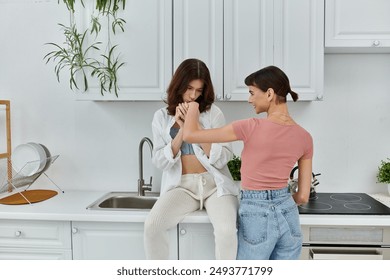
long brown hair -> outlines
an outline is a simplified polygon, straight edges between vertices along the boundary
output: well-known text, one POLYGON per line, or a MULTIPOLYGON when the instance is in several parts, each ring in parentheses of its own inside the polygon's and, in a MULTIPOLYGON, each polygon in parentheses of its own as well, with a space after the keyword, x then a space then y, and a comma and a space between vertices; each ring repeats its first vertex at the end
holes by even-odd
POLYGON ((189 85, 193 80, 200 79, 204 84, 202 93, 196 100, 199 104, 199 109, 201 113, 208 110, 211 106, 215 99, 215 95, 213 85, 211 80, 210 73, 208 68, 204 62, 198 59, 192 58, 185 60, 179 65, 174 74, 167 90, 167 100, 164 102, 168 104, 167 109, 169 115, 175 115, 176 108, 178 104, 183 102, 183 95, 186 91, 189 85))
POLYGON ((277 103, 285 103, 287 100, 287 94, 290 93, 294 102, 298 100, 298 94, 291 90, 290 84, 289 80, 287 76, 282 70, 275 66, 268 66, 257 71, 249 75, 245 80, 245 84, 248 86, 254 86, 260 89, 265 92, 270 88, 272 88, 276 94, 277 98, 277 103))

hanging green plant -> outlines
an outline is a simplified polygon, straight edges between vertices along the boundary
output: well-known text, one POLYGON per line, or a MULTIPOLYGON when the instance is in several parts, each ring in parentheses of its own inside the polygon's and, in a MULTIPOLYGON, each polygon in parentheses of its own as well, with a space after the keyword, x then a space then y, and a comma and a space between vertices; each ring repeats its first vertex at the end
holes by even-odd
MULTIPOLYGON (((46 43, 55 48, 44 56, 46 63, 52 62, 56 63, 54 69, 58 82, 60 82, 60 74, 66 69, 69 73, 69 85, 71 89, 80 89, 80 83, 82 83, 84 92, 88 90, 89 86, 89 78, 93 78, 97 79, 100 89, 102 95, 107 92, 114 93, 118 97, 118 71, 124 64, 115 53, 117 45, 112 46, 110 38, 111 33, 115 35, 119 30, 124 32, 125 19, 117 17, 117 11, 125 9, 125 0, 96 0, 95 12, 97 11, 98 15, 91 14, 90 27, 80 32, 73 19, 69 26, 63 24, 59 24, 65 36, 65 40, 62 44, 52 43, 46 43), (103 17, 112 26, 108 30, 108 41, 104 43, 96 40, 101 30, 101 20, 103 17), (89 38, 94 35, 94 38, 89 38)), ((72 15, 75 13, 75 0, 63 0, 67 8, 72 15)), ((81 4, 81 8, 85 8, 83 0, 79 0, 81 4)))
MULTIPOLYGON (((116 13, 120 8, 120 4, 122 4, 122 10, 126 9, 125 8, 125 4, 126 0, 96 0, 96 10, 103 13, 107 13, 112 12, 116 13)), ((75 12, 74 8, 76 0, 63 0, 69 11, 75 12)), ((83 0, 78 0, 81 2, 82 6, 84 6, 84 4, 83 0)), ((60 2, 60 0, 57 1, 60 2)))

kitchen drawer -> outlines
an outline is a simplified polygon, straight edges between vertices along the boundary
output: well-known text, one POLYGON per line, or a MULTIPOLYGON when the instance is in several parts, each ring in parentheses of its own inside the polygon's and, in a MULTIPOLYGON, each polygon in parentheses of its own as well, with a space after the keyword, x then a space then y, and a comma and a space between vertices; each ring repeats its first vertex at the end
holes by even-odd
POLYGON ((8 247, 17 248, 27 247, 32 248, 62 248, 71 249, 71 239, 70 222, 56 221, 43 221, 21 220, 0 220, 0 248, 8 247))
POLYGON ((20 248, 0 248, 0 260, 72 260, 72 253, 71 249, 42 249, 20 248))

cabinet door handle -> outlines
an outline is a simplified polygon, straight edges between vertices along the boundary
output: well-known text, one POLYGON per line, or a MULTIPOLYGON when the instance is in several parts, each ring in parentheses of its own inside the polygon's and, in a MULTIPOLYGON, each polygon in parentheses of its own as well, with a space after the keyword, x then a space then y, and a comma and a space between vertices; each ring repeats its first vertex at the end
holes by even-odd
POLYGON ((20 237, 22 234, 23 233, 19 230, 15 232, 15 236, 17 237, 20 237))
POLYGON ((222 100, 222 96, 220 95, 216 95, 216 100, 218 101, 222 100))
POLYGON ((181 229, 180 232, 181 235, 185 235, 186 234, 186 230, 185 229, 181 229))
POLYGON ((232 97, 230 94, 228 94, 225 96, 225 100, 229 101, 232 97))
POLYGON ((380 45, 380 41, 378 40, 374 40, 372 44, 375 48, 376 47, 380 45))
POLYGON ((74 234, 78 233, 78 229, 76 227, 72 227, 72 233, 74 234))

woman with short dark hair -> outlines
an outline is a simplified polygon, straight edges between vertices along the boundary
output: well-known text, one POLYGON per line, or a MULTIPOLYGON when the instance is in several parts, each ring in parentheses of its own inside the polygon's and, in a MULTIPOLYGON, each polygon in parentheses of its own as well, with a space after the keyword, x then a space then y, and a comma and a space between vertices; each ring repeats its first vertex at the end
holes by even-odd
POLYGON ((302 239, 297 205, 306 203, 309 198, 312 174, 313 141, 311 135, 294 121, 288 112, 287 97, 289 93, 295 102, 298 98, 298 94, 291 90, 288 77, 282 70, 274 66, 269 66, 253 73, 246 78, 245 82, 249 89, 249 102, 254 108, 256 114, 267 112, 267 117, 263 119, 255 118, 236 121, 221 128, 203 130, 199 130, 197 124, 199 113, 197 102, 189 103, 184 128, 184 140, 193 143, 200 143, 227 142, 241 140, 245 144, 242 153, 241 180, 242 188, 238 219, 238 259, 298 259, 301 251, 302 239), (297 162, 299 167, 298 190, 295 194, 291 194, 287 186, 290 172, 297 162))

